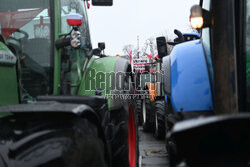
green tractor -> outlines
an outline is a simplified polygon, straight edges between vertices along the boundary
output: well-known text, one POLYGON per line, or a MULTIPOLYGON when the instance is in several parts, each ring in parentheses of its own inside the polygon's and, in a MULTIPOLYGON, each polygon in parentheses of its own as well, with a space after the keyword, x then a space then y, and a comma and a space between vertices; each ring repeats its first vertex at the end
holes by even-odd
MULTIPOLYGON (((6 0, 1 0, 0 5, 0 125, 0 166, 30 167, 37 166, 81 166, 98 167, 115 166, 134 167, 138 166, 137 119, 134 114, 136 107, 131 96, 135 90, 131 76, 131 68, 127 59, 116 57, 109 57, 103 54, 105 47, 104 43, 99 43, 98 48, 92 50, 87 16, 88 0, 6 0)), ((93 0, 91 4, 99 6, 111 6, 113 1, 93 0)))

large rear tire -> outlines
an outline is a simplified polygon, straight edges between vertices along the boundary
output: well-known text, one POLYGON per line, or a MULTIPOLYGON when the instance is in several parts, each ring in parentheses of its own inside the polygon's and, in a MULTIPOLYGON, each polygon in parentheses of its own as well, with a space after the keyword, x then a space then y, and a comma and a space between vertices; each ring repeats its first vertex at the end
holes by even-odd
POLYGON ((6 142, 0 145, 1 152, 0 156, 5 158, 0 159, 0 164, 6 164, 12 166, 11 164, 15 164, 15 166, 19 166, 32 167, 36 166, 47 167, 55 166, 66 167, 78 167, 82 166, 95 167, 107 167, 110 161, 106 158, 105 143, 98 132, 99 131, 96 125, 87 119, 83 118, 67 116, 62 117, 58 114, 54 119, 50 118, 37 120, 31 119, 32 115, 28 118, 20 118, 16 117, 14 123, 12 119, 8 120, 4 119, 0 120, 0 126, 6 130, 0 132, 0 140, 6 142), (11 141, 11 145, 7 144, 11 141))
POLYGON ((112 163, 114 167, 116 166, 123 167, 137 167, 138 165, 139 148, 138 141, 137 119, 136 115, 134 111, 134 108, 132 104, 129 104, 128 111, 123 109, 115 111, 112 111, 111 116, 112 114, 113 119, 112 123, 115 123, 115 134, 114 139, 112 142, 112 163))
POLYGON ((153 116, 152 112, 153 114, 153 106, 150 101, 150 99, 146 97, 146 98, 142 100, 142 109, 143 121, 142 125, 143 127, 143 131, 146 132, 152 132, 153 130, 153 121, 152 121, 153 116))
MULTIPOLYGON (((127 99, 123 99, 123 105, 121 109, 113 111, 111 111, 111 115, 112 123, 115 127, 115 134, 114 139, 112 142, 112 165, 115 167, 138 167, 139 165, 138 159, 139 159, 138 129, 137 122, 136 105, 135 100, 133 100, 132 96, 125 96, 128 97, 127 99)), ((130 76, 127 76, 124 83, 124 88, 128 88, 129 83, 130 85, 129 89, 125 89, 129 91, 124 92, 125 95, 128 94, 133 94, 134 92, 134 88, 130 81, 130 76)))
POLYGON ((142 125, 143 121, 142 106, 142 100, 141 99, 137 99, 136 102, 136 112, 138 121, 138 125, 142 125))
POLYGON ((156 139, 161 140, 159 139, 164 139, 166 134, 165 125, 165 102, 162 100, 156 100, 154 104, 155 113, 154 118, 155 118, 154 125, 154 135, 156 139))
MULTIPOLYGON (((166 149, 168 153, 168 157, 169 161, 171 167, 175 166, 180 162, 180 158, 179 158, 177 150, 175 141, 171 136, 167 136, 166 141, 166 149)), ((167 103, 165 103, 166 108, 165 123, 165 125, 166 133, 170 132, 172 129, 174 125, 177 121, 178 120, 175 116, 173 112, 173 108, 172 107, 171 102, 169 99, 167 103)))

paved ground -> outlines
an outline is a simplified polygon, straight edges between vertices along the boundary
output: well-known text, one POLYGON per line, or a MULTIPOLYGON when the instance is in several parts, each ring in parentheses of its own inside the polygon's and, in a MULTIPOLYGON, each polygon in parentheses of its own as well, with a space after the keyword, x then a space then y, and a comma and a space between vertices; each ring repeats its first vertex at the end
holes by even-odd
POLYGON ((142 131, 142 127, 139 127, 139 138, 140 156, 140 162, 139 160, 140 165, 138 166, 143 167, 168 167, 169 165, 167 157, 167 153, 165 147, 165 141, 159 141, 155 140, 155 139, 151 133, 145 133, 142 131))

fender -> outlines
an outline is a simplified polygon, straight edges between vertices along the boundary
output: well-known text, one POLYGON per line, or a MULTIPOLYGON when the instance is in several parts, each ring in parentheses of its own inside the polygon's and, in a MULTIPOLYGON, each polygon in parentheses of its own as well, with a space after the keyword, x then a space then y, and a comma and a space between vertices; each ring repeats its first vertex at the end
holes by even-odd
POLYGON ((163 87, 164 93, 168 96, 172 95, 171 94, 171 63, 170 56, 167 56, 163 58, 162 68, 164 73, 163 80, 163 84, 164 82, 163 87))
POLYGON ((183 112, 204 111, 212 111, 213 109, 212 93, 211 88, 209 77, 209 73, 207 67, 205 56, 203 50, 202 44, 200 40, 196 40, 194 41, 186 42, 175 46, 170 56, 171 62, 171 98, 170 96, 171 103, 175 112, 183 112))
MULTIPOLYGON (((123 94, 124 86, 123 84, 125 79, 126 75, 131 75, 131 65, 130 65, 128 60, 124 58, 118 58, 115 64, 115 66, 114 71, 116 76, 112 81, 112 88, 111 95, 113 96, 121 94, 123 94)), ((122 98, 112 98, 114 99, 109 99, 110 103, 109 109, 111 110, 115 110, 120 108, 124 105, 123 104, 124 99, 122 98)), ((129 93, 133 93, 135 92, 131 92, 129 93)), ((132 80, 129 81, 132 82, 132 80)), ((130 85, 131 87, 131 84, 130 85)))
MULTIPOLYGON (((85 118, 96 126, 98 131, 98 134, 103 141, 105 149, 106 155, 110 154, 109 153, 106 138, 100 121, 98 115, 94 109, 88 105, 84 104, 78 104, 66 103, 73 100, 75 103, 84 102, 86 101, 86 97, 64 96, 44 96, 39 98, 42 101, 29 104, 23 104, 9 105, 0 107, 0 113, 7 113, 11 112, 13 114, 11 119, 18 120, 20 116, 21 119, 26 116, 26 117, 35 121, 40 119, 44 119, 44 122, 49 121, 55 118, 59 119, 65 117, 68 119, 72 119, 74 117, 80 117, 85 118), (63 103, 57 102, 57 100, 62 102, 63 103)), ((55 131, 56 129, 55 127, 51 127, 51 129, 46 129, 49 127, 43 126, 39 126, 36 130, 27 132, 33 134, 28 137, 24 137, 24 135, 22 140, 20 141, 16 139, 17 136, 10 135, 7 140, 15 140, 15 143, 2 145, 5 151, 0 153, 8 155, 12 154, 13 156, 17 152, 24 148, 24 143, 28 143, 33 142, 39 137, 45 137, 45 135, 51 136, 51 132, 55 131)), ((105 100, 97 97, 90 97, 89 101, 99 102, 99 104, 105 104, 105 100)), ((3 160, 8 160, 9 157, 11 157, 11 162, 13 157, 9 156, 3 156, 7 159, 0 159, 3 160)), ((27 128, 19 128, 20 132, 27 130, 27 128)), ((8 116, 2 119, 10 119, 8 116)), ((54 157, 58 156, 58 154, 53 154, 54 157)), ((13 128, 6 128, 9 130, 13 130, 13 128)), ((34 164, 30 163, 33 165, 26 165, 29 166, 33 166, 34 164)), ((26 161, 18 161, 21 163, 26 161)), ((15 126, 12 123, 11 126, 15 126)), ((14 132, 8 132, 11 134, 14 132)), ((11 165, 12 163, 7 162, 11 165)), ((110 157, 105 157, 108 159, 110 157)))
POLYGON ((115 98, 115 95, 118 95, 121 90, 123 90, 123 83, 125 76, 125 72, 129 71, 129 67, 130 67, 129 61, 123 58, 115 57, 107 57, 103 58, 97 59, 92 58, 82 79, 78 93, 78 95, 90 95, 92 96, 97 94, 100 95, 104 96, 108 98, 108 106, 109 110, 114 110, 122 107, 122 99, 119 98, 115 98), (115 76, 119 75, 119 81, 116 81, 117 77, 115 76))

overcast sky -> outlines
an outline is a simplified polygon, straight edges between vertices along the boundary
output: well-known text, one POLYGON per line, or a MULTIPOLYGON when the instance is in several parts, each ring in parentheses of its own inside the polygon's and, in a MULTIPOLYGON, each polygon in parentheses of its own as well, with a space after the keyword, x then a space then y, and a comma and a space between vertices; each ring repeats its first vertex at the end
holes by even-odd
POLYGON ((184 32, 190 31, 188 25, 189 27, 189 21, 190 9, 192 5, 199 3, 199 0, 113 0, 113 7, 101 7, 91 6, 88 12, 89 19, 90 25, 90 30, 93 47, 96 47, 98 42, 106 42, 106 48, 105 53, 111 55, 119 54, 123 55, 122 49, 124 45, 131 44, 137 47, 137 36, 139 36, 140 42, 141 47, 147 38, 159 36, 163 34, 167 34, 173 39, 173 30, 178 29, 184 32))

